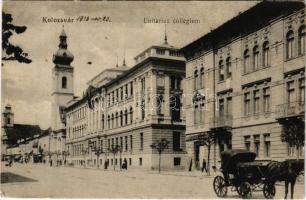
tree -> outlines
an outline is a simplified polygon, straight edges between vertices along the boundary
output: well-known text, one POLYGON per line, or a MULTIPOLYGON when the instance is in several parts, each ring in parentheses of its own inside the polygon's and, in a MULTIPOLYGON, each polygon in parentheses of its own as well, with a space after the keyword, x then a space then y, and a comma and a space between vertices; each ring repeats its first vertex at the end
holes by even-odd
POLYGON ((168 149, 168 147, 169 141, 163 138, 163 139, 160 140, 155 142, 156 143, 154 143, 149 146, 153 149, 156 149, 158 151, 159 157, 159 174, 161 170, 161 156, 162 152, 166 149, 168 149))
POLYGON ((27 59, 28 54, 24 52, 22 48, 18 46, 12 44, 9 40, 13 33, 20 34, 26 31, 27 27, 25 26, 17 26, 13 24, 12 23, 13 19, 11 14, 3 12, 2 13, 2 60, 13 61, 17 61, 21 63, 25 63, 28 64, 32 62, 32 60, 28 58, 27 59))
POLYGON ((305 129, 305 125, 304 121, 300 119, 296 119, 296 120, 288 122, 289 123, 283 124, 283 130, 281 136, 282 143, 283 142, 287 142, 290 147, 295 146, 297 149, 298 150, 297 155, 297 159, 299 159, 299 149, 304 146, 305 135, 304 131, 305 129))
POLYGON ((211 147, 217 140, 216 134, 213 132, 209 132, 205 134, 200 134, 198 137, 199 140, 201 145, 203 145, 207 146, 208 150, 207 167, 207 174, 210 175, 210 155, 211 147))
MULTIPOLYGON (((117 145, 114 146, 113 144, 108 150, 109 152, 113 154, 114 158, 114 163, 115 161, 115 157, 117 153, 122 151, 122 150, 121 146, 117 145)), ((114 172, 115 170, 115 162, 114 164, 114 172)), ((121 166, 120 167, 121 169, 121 166)))
POLYGON ((94 150, 94 152, 97 157, 97 168, 99 168, 99 158, 101 154, 105 153, 101 147, 100 148, 94 147, 93 152, 94 150))

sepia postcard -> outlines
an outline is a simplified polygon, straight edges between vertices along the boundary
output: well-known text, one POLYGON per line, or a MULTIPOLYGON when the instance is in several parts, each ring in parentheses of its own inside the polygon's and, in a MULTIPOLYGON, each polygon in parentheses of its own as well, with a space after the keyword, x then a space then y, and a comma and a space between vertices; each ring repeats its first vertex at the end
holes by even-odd
POLYGON ((305 139, 305 1, 80 1, 2 1, 1 124, 1 198, 21 198, 176 199, 247 199, 305 199, 304 163, 305 155, 304 143, 305 139))

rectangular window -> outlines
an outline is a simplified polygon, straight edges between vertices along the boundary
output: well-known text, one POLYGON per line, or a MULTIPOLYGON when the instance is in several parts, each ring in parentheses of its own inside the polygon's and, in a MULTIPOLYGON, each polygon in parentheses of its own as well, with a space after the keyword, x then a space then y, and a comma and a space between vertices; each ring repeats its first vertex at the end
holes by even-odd
POLYGON ((304 105, 305 103, 305 78, 301 78, 300 80, 299 78, 299 97, 300 105, 304 105))
POLYGON ((117 88, 116 93, 116 102, 120 101, 119 100, 119 93, 117 88))
POLYGON ((181 158, 179 157, 174 157, 174 166, 180 166, 181 164, 181 158))
POLYGON ((256 135, 252 136, 254 137, 254 151, 257 155, 257 157, 259 157, 260 149, 260 135, 256 135))
POLYGON ((125 136, 125 151, 128 151, 128 138, 129 137, 125 136))
POLYGON ((194 108, 193 118, 195 118, 193 120, 194 124, 198 124, 197 117, 197 115, 198 105, 195 105, 194 108))
POLYGON ((246 136, 244 137, 245 149, 249 151, 251 150, 251 147, 250 136, 246 136))
POLYGON ((287 96, 288 94, 287 100, 289 104, 289 105, 293 103, 295 100, 295 94, 294 81, 289 81, 291 82, 287 82, 287 96))
POLYGON ((130 85, 130 95, 133 96, 133 82, 131 82, 130 85))
POLYGON ((143 98, 141 101, 141 119, 144 120, 145 118, 145 101, 143 98))
POLYGON ((123 87, 121 87, 120 90, 120 96, 121 102, 123 99, 123 95, 124 97, 123 92, 123 87))
POLYGON ((125 88, 125 99, 128 98, 128 85, 126 83, 125 88))
POLYGON ((173 151, 181 151, 181 133, 179 132, 173 132, 173 151))
POLYGON ((270 88, 264 88, 263 91, 263 108, 264 112, 269 112, 270 110, 270 88))
POLYGON ((219 114, 220 116, 224 116, 224 99, 219 99, 219 114))
POLYGON ((132 160, 133 159, 129 158, 129 163, 130 167, 132 164, 132 160))
POLYGON ((244 106, 245 116, 249 115, 251 114, 250 110, 251 111, 250 94, 250 92, 248 92, 244 94, 244 106))
POLYGON ((223 81, 224 79, 224 67, 225 66, 221 65, 219 67, 219 81, 223 81))
POLYGON ((254 103, 254 114, 258 114, 260 110, 260 95, 259 90, 255 90, 253 93, 254 103))
POLYGON ((130 135, 130 149, 132 152, 133 148, 133 137, 134 136, 130 135))
POLYGON ((232 114, 232 97, 228 97, 227 100, 227 114, 230 115, 232 114))
POLYGON ((270 140, 270 134, 265 134, 264 137, 264 153, 265 157, 270 157, 270 147, 271 149, 270 145, 271 147, 270 140))
POLYGON ((143 137, 143 133, 140 133, 140 150, 143 150, 143 145, 144 141, 143 137))

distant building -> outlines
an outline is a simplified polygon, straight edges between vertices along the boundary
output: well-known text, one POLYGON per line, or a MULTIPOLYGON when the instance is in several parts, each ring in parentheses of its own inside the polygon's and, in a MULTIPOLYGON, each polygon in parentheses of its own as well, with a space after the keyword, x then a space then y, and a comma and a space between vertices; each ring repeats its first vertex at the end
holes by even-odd
POLYGON ((187 60, 186 69, 186 90, 193 94, 193 98, 186 99, 186 136, 189 161, 193 159, 196 163, 195 167, 200 167, 203 158, 207 159, 208 148, 200 141, 203 134, 214 133, 217 137, 217 141, 211 148, 211 165, 218 165, 219 153, 227 149, 248 149, 257 153, 257 160, 281 160, 294 157, 298 154, 303 154, 303 148, 297 149, 294 145, 290 146, 281 141, 282 130, 301 123, 304 127, 305 79, 305 6, 303 2, 263 1, 253 7, 226 22, 222 25, 182 48, 187 60))
POLYGON ((122 66, 105 70, 88 82, 89 86, 85 96, 77 101, 72 101, 66 109, 66 130, 67 134, 66 145, 69 152, 69 161, 76 166, 99 167, 103 168, 106 160, 109 164, 109 168, 118 168, 126 160, 129 167, 133 167, 149 169, 154 169, 158 168, 158 154, 156 150, 151 149, 150 145, 155 142, 163 138, 169 141, 169 148, 165 150, 162 156, 162 168, 183 168, 185 164, 185 120, 182 108, 181 96, 183 93, 185 70, 185 58, 180 54, 178 49, 168 44, 166 39, 163 45, 155 45, 150 47, 135 57, 136 64, 129 69, 124 62, 122 66), (115 155, 111 152, 115 147, 119 147, 119 151, 115 155))
POLYGON ((2 130, 2 147, 1 152, 2 156, 10 155, 16 157, 24 158, 25 155, 31 155, 32 159, 38 155, 37 144, 38 143, 33 141, 41 134, 41 130, 38 125, 18 124, 14 124, 14 114, 11 105, 7 104, 2 114, 3 118, 2 123, 3 121, 2 130))

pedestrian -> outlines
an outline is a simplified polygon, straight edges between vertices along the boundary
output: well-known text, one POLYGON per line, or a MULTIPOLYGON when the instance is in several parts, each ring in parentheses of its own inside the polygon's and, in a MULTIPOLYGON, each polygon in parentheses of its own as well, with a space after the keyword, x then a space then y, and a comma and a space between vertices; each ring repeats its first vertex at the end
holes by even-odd
POLYGON ((122 165, 122 169, 128 170, 127 169, 127 161, 125 157, 122 165))
POLYGON ((207 160, 203 159, 202 166, 202 174, 204 170, 207 172, 206 161, 207 160))
POLYGON ((189 168, 189 172, 192 171, 192 157, 190 163, 189 168))

